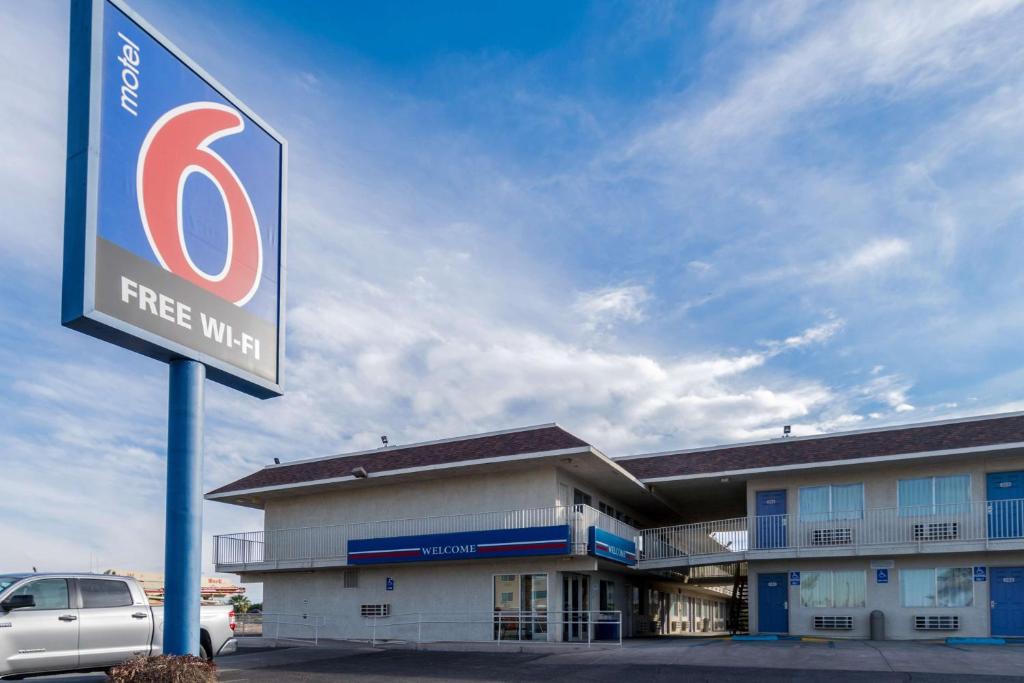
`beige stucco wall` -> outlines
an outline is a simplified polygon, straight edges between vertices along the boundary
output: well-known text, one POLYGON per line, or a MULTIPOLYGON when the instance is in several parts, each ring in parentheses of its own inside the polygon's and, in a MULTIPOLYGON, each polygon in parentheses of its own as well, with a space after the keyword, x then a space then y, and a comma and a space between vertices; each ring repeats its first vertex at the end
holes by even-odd
MULTIPOLYGON (((551 624, 561 624, 563 617, 554 613, 562 610, 562 578, 565 573, 584 573, 590 576, 590 610, 598 610, 598 577, 616 580, 616 607, 626 612, 628 608, 625 574, 597 570, 597 561, 587 557, 539 557, 502 560, 497 562, 477 561, 403 564, 352 568, 358 575, 358 587, 344 588, 344 570, 319 570, 308 573, 276 573, 263 575, 264 609, 267 614, 320 616, 324 623, 319 636, 343 639, 366 639, 372 634, 372 620, 360 616, 361 604, 389 603, 393 618, 378 621, 378 638, 417 639, 420 620, 424 622, 422 636, 424 640, 490 640, 493 636, 494 576, 504 574, 546 574, 548 578, 548 610, 551 614, 551 624), (394 579, 394 590, 386 591, 387 577, 394 579), (400 626, 393 625, 404 621, 412 624, 400 626)), ((297 635, 310 629, 292 628, 284 631, 297 635)))
POLYGON ((807 470, 791 470, 752 477, 747 484, 747 508, 750 514, 756 514, 756 491, 785 489, 787 493, 787 511, 792 514, 799 511, 798 494, 800 487, 827 484, 841 484, 864 483, 865 509, 897 507, 897 480, 929 476, 964 474, 971 474, 971 501, 982 501, 986 499, 986 473, 1024 469, 1024 457, 976 453, 965 456, 908 461, 895 460, 867 465, 825 467, 807 470))
MULTIPOLYGON (((393 618, 378 620, 377 638, 411 640, 487 641, 493 639, 494 576, 504 574, 546 574, 548 578, 548 604, 550 639, 561 640, 564 634, 563 578, 570 574, 586 575, 589 585, 587 610, 599 611, 600 580, 613 581, 615 609, 621 613, 623 635, 627 637, 639 629, 638 619, 654 619, 654 612, 647 616, 633 615, 632 589, 635 585, 645 592, 652 588, 678 596, 683 601, 690 596, 722 602, 726 597, 697 589, 676 581, 654 580, 631 569, 585 557, 515 558, 495 562, 475 561, 405 564, 351 568, 358 574, 358 587, 344 588, 344 569, 326 569, 303 573, 273 573, 260 576, 264 589, 264 612, 269 615, 288 615, 283 621, 311 623, 316 618, 323 622, 319 637, 343 639, 370 639, 373 621, 360 616, 361 604, 389 604, 393 618), (394 579, 394 590, 386 591, 387 577, 394 579)), ((282 626, 281 634, 304 638, 313 632, 309 627, 282 626)), ((268 635, 273 635, 273 627, 267 627, 268 635)))
POLYGON ((555 466, 536 466, 527 470, 501 471, 492 474, 460 475, 452 471, 442 478, 360 487, 351 485, 336 491, 268 499, 265 510, 265 529, 269 530, 342 524, 360 522, 548 507, 556 505, 555 466))
POLYGON ((460 475, 457 470, 448 472, 443 478, 405 481, 362 488, 350 485, 335 491, 268 499, 265 508, 265 530, 272 530, 334 525, 361 522, 540 508, 573 503, 572 492, 575 487, 591 495, 594 508, 600 500, 612 505, 636 519, 644 519, 636 510, 584 480, 552 465, 534 465, 527 469, 498 471, 488 474, 460 475), (559 484, 566 484, 568 500, 562 502, 559 484))
POLYGON ((789 594, 789 633, 796 635, 813 635, 837 638, 866 638, 869 634, 869 613, 876 609, 885 612, 887 639, 932 639, 955 635, 960 636, 983 637, 990 636, 989 581, 973 583, 974 589, 973 606, 967 607, 905 608, 901 606, 899 570, 911 568, 940 568, 986 566, 1024 566, 1024 551, 1006 552, 933 554, 879 558, 836 558, 753 561, 749 563, 749 599, 751 632, 758 633, 758 575, 766 573, 785 573, 789 594), (866 572, 866 602, 863 608, 826 609, 801 607, 800 587, 789 586, 788 573, 794 571, 806 572, 823 570, 862 570, 866 572), (961 630, 954 632, 917 631, 913 629, 912 616, 926 614, 955 614, 961 617, 961 630), (853 615, 854 631, 815 631, 811 624, 814 615, 853 615), (889 572, 889 583, 877 585, 871 561, 890 560, 896 565, 889 572))

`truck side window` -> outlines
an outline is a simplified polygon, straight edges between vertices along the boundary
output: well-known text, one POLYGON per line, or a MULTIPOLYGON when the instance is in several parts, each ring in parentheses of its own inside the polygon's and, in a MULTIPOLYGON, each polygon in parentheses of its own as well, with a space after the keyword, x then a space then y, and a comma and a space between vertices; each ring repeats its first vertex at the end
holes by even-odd
POLYGON ((69 609, 68 587, 66 579, 37 579, 14 591, 10 597, 21 595, 30 595, 34 597, 36 607, 24 609, 44 610, 69 609))
POLYGON ((130 606, 134 603, 130 590, 124 581, 96 579, 79 579, 79 586, 83 603, 83 608, 105 608, 130 606))

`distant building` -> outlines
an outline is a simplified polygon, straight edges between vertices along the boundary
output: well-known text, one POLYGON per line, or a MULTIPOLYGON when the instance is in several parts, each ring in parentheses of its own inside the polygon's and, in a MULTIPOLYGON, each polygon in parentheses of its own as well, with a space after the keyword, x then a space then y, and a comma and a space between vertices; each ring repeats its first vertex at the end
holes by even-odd
MULTIPOLYGON (((119 569, 107 569, 103 574, 132 577, 140 583, 151 602, 164 602, 164 575, 160 573, 147 572, 119 569)), ((231 596, 245 594, 246 588, 235 585, 225 578, 204 576, 201 579, 201 599, 205 601, 220 601, 231 596)))

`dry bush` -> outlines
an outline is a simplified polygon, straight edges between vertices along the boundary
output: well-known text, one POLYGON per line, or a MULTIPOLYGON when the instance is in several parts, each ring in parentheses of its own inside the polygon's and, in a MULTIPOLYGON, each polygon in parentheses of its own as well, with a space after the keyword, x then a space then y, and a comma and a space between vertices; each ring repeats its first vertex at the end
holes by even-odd
POLYGON ((201 658, 189 655, 183 656, 160 655, 152 657, 141 657, 125 663, 112 669, 109 679, 115 683, 216 683, 216 665, 201 658))

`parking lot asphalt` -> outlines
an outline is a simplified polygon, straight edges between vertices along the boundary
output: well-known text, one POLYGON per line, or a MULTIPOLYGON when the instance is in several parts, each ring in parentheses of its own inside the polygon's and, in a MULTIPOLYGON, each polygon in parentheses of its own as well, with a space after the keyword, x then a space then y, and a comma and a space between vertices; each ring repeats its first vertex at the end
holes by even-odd
MULTIPOLYGON (((951 646, 941 643, 838 641, 737 642, 724 639, 629 640, 622 648, 570 649, 558 646, 526 651, 481 651, 479 646, 434 645, 429 649, 332 642, 322 643, 320 647, 243 648, 236 654, 218 659, 219 679, 226 683, 315 682, 340 680, 362 682, 399 681, 580 681, 615 682, 703 681, 757 683, 780 683, 784 681, 889 683, 899 681, 965 683, 1024 681, 1024 645, 992 646, 951 646)), ((101 675, 36 678, 73 683, 95 683, 105 679, 101 675)))
POLYGON ((775 682, 790 681, 853 682, 928 681, 943 682, 1024 681, 1024 646, 949 646, 943 643, 836 641, 737 642, 725 639, 673 640, 629 640, 622 648, 566 649, 557 646, 521 652, 481 651, 473 645, 460 646, 462 651, 450 651, 451 645, 439 645, 423 650, 388 646, 372 648, 364 644, 327 644, 317 649, 302 647, 279 653, 268 651, 222 659, 220 680, 259 683, 274 681, 447 681, 636 681, 712 681, 775 682))

